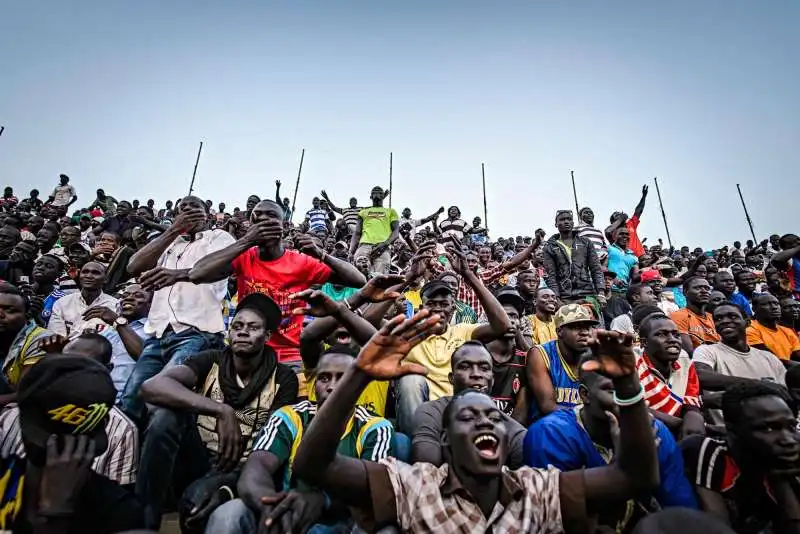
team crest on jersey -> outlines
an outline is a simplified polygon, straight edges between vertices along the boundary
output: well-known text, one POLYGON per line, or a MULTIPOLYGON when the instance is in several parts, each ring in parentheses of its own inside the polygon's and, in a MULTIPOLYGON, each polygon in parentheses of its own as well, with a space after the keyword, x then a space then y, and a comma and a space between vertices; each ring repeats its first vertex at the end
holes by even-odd
POLYGON ((518 375, 515 375, 513 380, 512 383, 512 390, 515 395, 519 392, 521 385, 518 375))

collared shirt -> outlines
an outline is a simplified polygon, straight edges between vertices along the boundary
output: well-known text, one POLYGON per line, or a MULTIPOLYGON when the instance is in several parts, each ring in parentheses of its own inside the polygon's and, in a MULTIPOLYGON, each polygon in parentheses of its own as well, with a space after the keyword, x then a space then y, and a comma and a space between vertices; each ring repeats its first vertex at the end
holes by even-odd
POLYGON ((503 466, 499 498, 488 518, 484 516, 480 507, 462 486, 447 464, 437 467, 427 463, 406 464, 393 458, 386 458, 378 464, 365 462, 371 495, 373 516, 366 523, 374 522, 377 527, 393 522, 399 525, 401 531, 412 533, 440 532, 466 534, 475 532, 492 533, 523 532, 537 534, 553 534, 576 530, 576 524, 586 524, 585 484, 582 471, 562 473, 555 469, 539 469, 524 467, 513 471, 503 466))
MULTIPOLYGON (((137 427, 119 408, 113 407, 109 412, 109 418, 105 428, 108 436, 108 447, 104 453, 94 459, 92 469, 96 472, 121 485, 135 484, 138 470, 139 446, 139 439, 137 427)), ((25 451, 21 433, 19 420, 20 416, 19 409, 16 404, 9 404, 0 413, 0 456, 5 457, 12 454, 25 458, 25 451)))
POLYGON ((65 296, 57 300, 53 306, 48 328, 54 333, 73 338, 77 337, 86 329, 95 329, 98 333, 109 326, 100 319, 83 320, 83 314, 87 309, 97 307, 105 307, 116 311, 119 300, 105 293, 101 292, 97 298, 90 303, 86 303, 81 292, 77 292, 65 296))
MULTIPOLYGON (((117 397, 117 401, 119 401, 125 385, 136 363, 129 354, 116 328, 107 328, 100 334, 107 338, 112 346, 112 353, 110 362, 113 366, 110 374, 115 387, 118 393, 117 397)), ((130 322, 128 326, 133 330, 133 332, 143 340, 149 337, 144 331, 144 326, 147 318, 141 318, 130 322)))
POLYGON ((446 331, 440 335, 432 335, 425 339, 409 352, 406 361, 420 364, 428 369, 427 380, 430 392, 428 400, 434 400, 444 396, 453 394, 452 385, 448 378, 451 368, 451 359, 453 352, 465 342, 472 339, 473 332, 479 325, 462 324, 460 325, 448 326, 446 331))
POLYGON ((666 414, 682 418, 684 406, 701 407, 700 384, 694 365, 686 351, 682 350, 677 360, 673 362, 671 372, 668 378, 663 376, 653 365, 650 359, 646 354, 642 354, 637 360, 637 370, 640 381, 644 389, 645 397, 648 407, 666 414))
MULTIPOLYGON (((192 327, 207 333, 219 333, 223 331, 222 303, 227 293, 227 278, 210 284, 194 284, 190 282, 181 282, 154 292, 151 308, 145 328, 146 333, 161 338, 170 325, 177 334, 192 327)), ((221 229, 203 231, 195 235, 195 241, 190 241, 188 236, 180 236, 161 254, 156 266, 172 269, 190 269, 203 257, 232 245, 236 240, 229 234, 221 229)))

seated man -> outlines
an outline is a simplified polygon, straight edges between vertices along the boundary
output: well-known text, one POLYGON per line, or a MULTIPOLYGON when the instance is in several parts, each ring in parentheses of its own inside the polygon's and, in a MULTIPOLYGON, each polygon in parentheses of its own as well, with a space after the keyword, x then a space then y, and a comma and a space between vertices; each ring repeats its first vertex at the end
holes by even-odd
POLYGON ((607 466, 567 473, 523 467, 513 472, 504 467, 507 459, 507 431, 500 411, 487 394, 466 389, 452 399, 444 413, 441 445, 447 448, 448 463, 438 467, 423 462, 410 465, 388 458, 378 463, 344 457, 335 451, 358 397, 370 379, 391 380, 408 373, 426 373, 423 366, 403 361, 409 351, 438 326, 441 318, 424 309, 406 322, 401 315, 386 323, 364 348, 321 409, 300 444, 293 464, 296 476, 341 499, 359 513, 359 524, 368 531, 395 524, 404 532, 515 531, 537 533, 585 530, 589 513, 605 499, 625 499, 658 485, 658 468, 651 428, 635 368, 635 359, 630 339, 615 333, 602 332, 595 347, 597 360, 586 363, 587 368, 612 375, 620 411, 620 460, 607 466))
MULTIPOLYGON (((423 404, 416 411, 413 422, 412 439, 412 462, 426 462, 438 467, 447 461, 444 455, 447 449, 441 446, 440 440, 443 430, 443 415, 453 396, 446 396, 423 404)), ((453 386, 454 396, 468 389, 490 394, 494 384, 493 361, 491 355, 483 344, 473 341, 467 341, 454 351, 451 361, 451 371, 449 378, 453 386)), ((509 455, 505 464, 511 469, 517 469, 523 465, 523 441, 526 428, 504 413, 502 417, 507 425, 507 433, 509 437, 509 455)))
MULTIPOLYGON (((318 407, 323 405, 352 364, 355 353, 349 347, 340 345, 329 348, 317 362, 314 389, 317 403, 307 401, 280 409, 273 414, 254 442, 252 452, 244 466, 238 484, 239 499, 229 501, 216 510, 209 520, 207 532, 234 534, 247 534, 258 531, 258 525, 269 520, 282 527, 281 532, 302 532, 315 523, 351 522, 345 508, 338 503, 335 494, 328 495, 307 484, 293 473, 292 466, 297 448, 317 412, 318 407), (281 481, 279 487, 275 487, 275 480, 281 481)), ((389 457, 394 432, 391 423, 383 418, 375 416, 362 406, 357 406, 352 414, 345 433, 341 435, 337 451, 342 455, 376 462, 389 457)))
POLYGON ((725 441, 702 436, 693 436, 681 443, 688 479, 694 483, 702 509, 729 525, 738 533, 793 532, 800 520, 800 505, 796 475, 799 467, 800 439, 797 429, 797 411, 783 387, 763 382, 747 381, 733 385, 725 391, 722 402, 724 419, 727 432, 725 441))
MULTIPOLYGON (((106 477, 122 486, 131 486, 135 483, 138 470, 139 450, 138 428, 118 407, 114 406, 108 411, 109 417, 106 423, 106 431, 108 444, 106 450, 95 458, 92 467, 95 472, 106 477)), ((103 337, 95 333, 85 333, 68 343, 62 338, 53 335, 42 343, 49 349, 63 347, 63 353, 89 358, 103 365, 107 370, 110 366, 112 349, 110 343, 103 337)), ((20 412, 17 404, 10 404, 0 414, 0 456, 4 457, 13 454, 25 458, 25 449, 20 429, 20 412)))
POLYGON ((87 313, 91 314, 90 308, 101 307, 115 310, 119 300, 103 292, 103 286, 106 280, 106 267, 96 261, 89 261, 81 268, 78 277, 81 290, 58 299, 53 306, 48 328, 55 333, 70 338, 75 338, 88 329, 102 331, 107 326, 102 320, 95 316, 87 317, 87 313))
MULTIPOLYGON (((612 462, 616 453, 612 436, 619 417, 619 407, 614 401, 615 394, 612 381, 607 377, 595 372, 580 372, 580 393, 584 403, 570 410, 558 410, 537 421, 528 430, 524 440, 525 462, 528 466, 542 468, 552 466, 562 471, 566 471, 603 466, 612 462)), ((654 424, 660 477, 660 485, 651 495, 637 497, 633 511, 629 510, 626 501, 607 501, 600 517, 600 524, 609 526, 617 531, 631 527, 638 518, 662 507, 677 506, 696 508, 697 503, 691 487, 684 475, 682 455, 672 435, 662 422, 655 420, 654 424)))
POLYGON ((240 301, 229 331, 230 346, 223 350, 208 350, 191 356, 182 364, 167 368, 142 385, 142 398, 157 407, 150 416, 144 436, 140 471, 136 491, 144 505, 148 528, 159 528, 162 508, 172 481, 178 491, 182 485, 191 484, 184 494, 179 510, 184 531, 197 529, 201 531, 208 516, 226 497, 231 498, 238 478, 238 467, 247 455, 254 436, 277 408, 296 402, 299 382, 290 367, 278 363, 275 351, 264 343, 280 322, 280 309, 268 296, 254 292, 240 301), (186 468, 185 479, 175 475, 176 464, 186 468))
POLYGON ((535 346, 528 352, 527 361, 528 382, 534 395, 529 405, 530 410, 529 419, 532 421, 560 408, 570 408, 580 403, 578 376, 578 362, 586 350, 598 323, 587 308, 579 304, 569 304, 561 307, 556 313, 554 319, 557 330, 558 339, 539 346, 535 346))
POLYGON ((115 400, 115 390, 107 369, 97 362, 83 356, 56 355, 43 358, 22 377, 19 386, 18 430, 24 445, 25 458, 5 449, 0 457, 0 479, 3 485, 0 500, 0 531, 17 533, 34 532, 77 534, 101 534, 125 531, 143 527, 143 510, 134 496, 115 483, 91 470, 94 460, 107 451, 109 438, 106 433, 108 415, 115 400))
POLYGON ((645 398, 654 416, 663 423, 677 436, 682 438, 692 434, 705 434, 704 418, 701 412, 700 384, 694 364, 682 347, 680 333, 674 322, 661 312, 647 316, 639 327, 639 334, 642 342, 643 352, 636 363, 639 378, 645 389, 645 398))
POLYGON ((747 343, 752 347, 771 352, 784 361, 791 360, 800 361, 800 339, 794 330, 778 324, 781 317, 781 306, 778 298, 768 293, 762 293, 753 297, 753 307, 755 316, 747 330, 747 343))

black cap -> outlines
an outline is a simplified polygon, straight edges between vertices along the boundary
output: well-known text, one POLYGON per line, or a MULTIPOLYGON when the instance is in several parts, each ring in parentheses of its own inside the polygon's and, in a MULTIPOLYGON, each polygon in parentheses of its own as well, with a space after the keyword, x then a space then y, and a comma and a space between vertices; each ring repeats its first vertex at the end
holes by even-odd
POLYGON ((45 356, 30 368, 20 381, 18 389, 18 400, 21 429, 26 442, 45 448, 50 435, 90 435, 95 441, 95 454, 100 455, 107 449, 108 439, 105 429, 109 411, 113 408, 117 393, 108 369, 98 362, 87 357, 57 354, 45 356))
POLYGON ((515 307, 522 316, 524 309, 524 301, 518 291, 512 287, 505 286, 499 289, 495 292, 495 296, 501 304, 509 304, 515 307))
POLYGON ((430 281, 423 286, 420 292, 420 297, 429 297, 434 295, 438 293, 446 293, 449 295, 453 295, 453 291, 451 285, 439 279, 434 280, 430 281))
POLYGON ((262 293, 255 292, 248 295, 239 302, 236 309, 237 314, 240 310, 251 309, 258 313, 264 318, 266 329, 272 331, 276 330, 280 324, 282 315, 280 307, 268 296, 262 293))

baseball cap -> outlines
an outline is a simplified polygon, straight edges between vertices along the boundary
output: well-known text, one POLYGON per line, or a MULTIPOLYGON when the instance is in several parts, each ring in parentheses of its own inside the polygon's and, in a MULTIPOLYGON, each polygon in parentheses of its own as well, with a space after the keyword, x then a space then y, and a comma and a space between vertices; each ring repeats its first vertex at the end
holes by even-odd
POLYGON ((496 299, 502 304, 509 304, 513 306, 522 314, 524 309, 524 301, 517 290, 515 288, 506 286, 497 290, 495 294, 496 299))
POLYGON ((593 317, 591 312, 584 306, 579 304, 567 304, 558 309, 554 316, 554 322, 556 328, 576 323, 582 323, 587 322, 596 325, 600 323, 593 317))
POLYGON ((44 357, 30 368, 20 381, 18 389, 18 401, 20 416, 20 424, 25 441, 44 449, 50 435, 90 435, 95 441, 97 456, 107 450, 108 440, 105 428, 109 411, 113 408, 117 393, 108 369, 99 362, 86 357, 63 354, 55 354, 44 357))
POLYGON ((430 281, 423 286, 420 292, 420 297, 429 297, 434 295, 438 293, 446 293, 449 295, 453 294, 451 286, 445 282, 441 280, 437 279, 430 281))
POLYGON ((656 269, 649 270, 642 271, 641 276, 641 282, 644 283, 653 281, 661 279, 661 275, 656 269))
POLYGON ((608 268, 603 268, 603 273, 604 277, 612 278, 613 279, 617 277, 616 273, 613 271, 606 269, 608 268))
POLYGON ((274 331, 280 324, 282 313, 280 307, 268 296, 262 293, 255 292, 248 295, 239 302, 236 309, 237 314, 240 310, 251 309, 262 315, 264 319, 267 330, 274 331))

